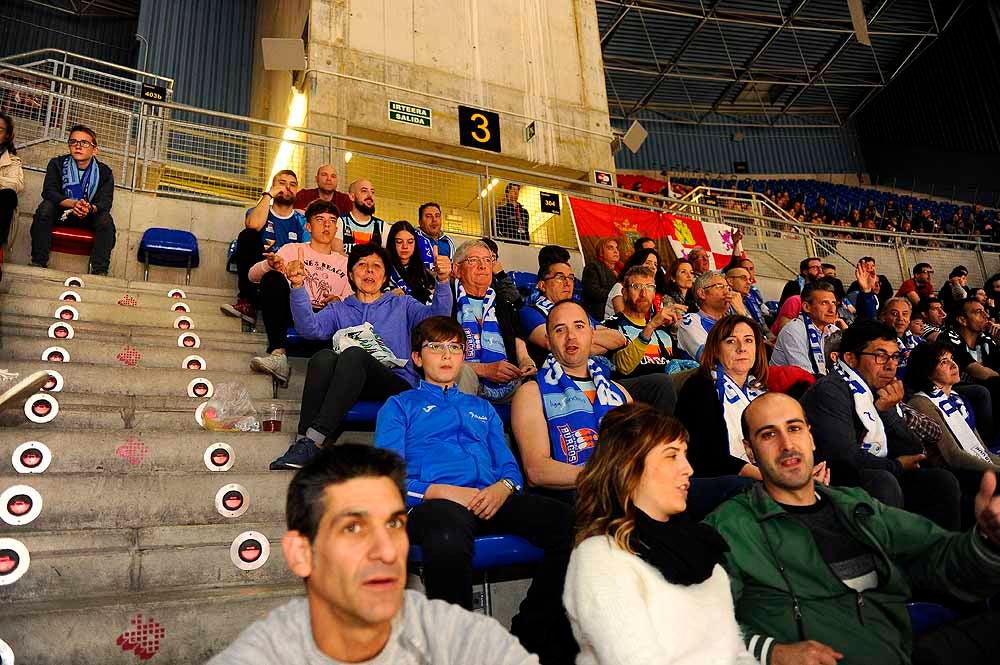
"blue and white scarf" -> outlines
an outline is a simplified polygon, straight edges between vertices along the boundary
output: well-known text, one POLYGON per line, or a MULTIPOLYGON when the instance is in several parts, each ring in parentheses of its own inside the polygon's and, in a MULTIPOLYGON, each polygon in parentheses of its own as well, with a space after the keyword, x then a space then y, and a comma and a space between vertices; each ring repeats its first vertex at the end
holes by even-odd
POLYGON ((919 392, 915 394, 924 397, 931 401, 941 414, 952 435, 963 451, 992 464, 993 460, 979 438, 976 433, 974 415, 965 403, 962 397, 953 391, 950 396, 945 394, 941 389, 935 386, 930 393, 924 392, 919 392))
POLYGON ((535 301, 534 306, 542 312, 547 317, 549 313, 554 306, 554 303, 545 296, 539 296, 537 300, 535 301))
POLYGON ((405 295, 412 295, 410 286, 406 282, 404 277, 400 274, 395 266, 393 266, 390 273, 389 286, 390 290, 397 289, 401 289, 405 295))
POLYGON ((752 291, 749 295, 743 298, 745 305, 750 317, 759 325, 764 333, 768 332, 768 327, 759 303, 753 293, 752 291))
MULTIPOLYGON (((865 437, 861 445, 862 449, 877 457, 886 458, 888 453, 888 441, 884 426, 875 405, 875 396, 863 378, 852 368, 842 360, 838 360, 832 368, 848 385, 852 393, 856 413, 866 431, 865 437)), ((898 404, 896 408, 899 413, 898 404)))
MULTIPOLYGON (((477 317, 478 313, 460 282, 457 288, 457 304, 456 317, 465 332, 467 342, 465 359, 466 363, 489 363, 507 360, 506 348, 496 315, 496 294, 493 288, 488 289, 483 299, 482 312, 482 321, 477 317)), ((511 394, 519 384, 515 381, 499 383, 480 377, 480 396, 490 401, 502 400, 511 394)))
POLYGON ((544 414, 547 421, 553 459, 563 463, 582 465, 588 460, 596 445, 600 422, 609 410, 626 403, 626 397, 619 388, 609 380, 607 370, 592 358, 588 359, 588 371, 595 385, 595 399, 592 403, 572 378, 567 375, 551 353, 546 359, 536 377, 541 396, 544 414))
POLYGON ((902 337, 897 337, 897 344, 902 357, 897 368, 897 375, 901 380, 904 375, 909 355, 912 350, 921 343, 925 341, 922 337, 914 335, 908 329, 902 337))
POLYGON ((62 170, 62 191, 67 198, 79 200, 84 199, 88 201, 92 199, 98 188, 100 181, 98 162, 96 158, 92 157, 88 166, 81 174, 76 162, 70 155, 63 159, 62 170))
POLYGON ((819 375, 825 375, 827 371, 825 357, 822 346, 823 332, 804 311, 799 315, 804 322, 809 348, 810 361, 813 369, 813 373, 819 375))
POLYGON ((749 461, 743 442, 741 418, 744 410, 752 401, 766 392, 752 375, 748 376, 744 387, 739 387, 723 369, 721 363, 716 363, 716 369, 712 371, 712 376, 716 383, 718 397, 723 408, 729 441, 730 454, 745 461, 749 461))
POLYGON ((433 271, 435 262, 432 245, 435 242, 425 237, 418 231, 416 242, 417 251, 426 269, 433 271))

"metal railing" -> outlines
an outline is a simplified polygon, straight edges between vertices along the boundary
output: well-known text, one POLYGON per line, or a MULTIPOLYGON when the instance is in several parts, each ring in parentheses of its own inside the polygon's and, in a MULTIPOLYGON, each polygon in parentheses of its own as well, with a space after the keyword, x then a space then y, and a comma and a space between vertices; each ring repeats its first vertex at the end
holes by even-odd
MULTIPOLYGON (((308 187, 314 170, 323 163, 337 163, 343 183, 359 178, 371 179, 377 189, 377 214, 385 220, 415 219, 419 204, 432 199, 441 205, 447 232, 470 236, 488 235, 505 240, 494 228, 496 209, 502 204, 504 187, 509 181, 521 184, 519 201, 529 214, 530 245, 555 244, 578 249, 567 196, 682 214, 703 221, 727 223, 745 229, 747 249, 763 259, 757 269, 761 275, 787 278, 803 256, 822 255, 846 271, 862 255, 877 256, 880 270, 901 280, 916 261, 967 264, 972 278, 998 271, 996 248, 959 239, 915 238, 896 234, 866 232, 846 238, 832 238, 829 229, 797 223, 770 200, 756 193, 715 189, 679 199, 647 194, 637 203, 629 190, 596 186, 586 181, 375 141, 200 109, 170 102, 140 100, 139 95, 84 81, 83 65, 73 64, 74 80, 17 63, 29 58, 0 60, 0 107, 16 118, 19 152, 28 168, 43 169, 51 156, 63 153, 67 128, 77 122, 91 126, 98 134, 101 147, 100 157, 114 169, 119 186, 132 190, 240 206, 256 199, 269 177, 277 155, 300 176, 301 185, 308 187), (561 196, 560 213, 542 212, 539 193, 545 191, 561 196)), ((147 73, 128 70, 139 82, 147 73)))

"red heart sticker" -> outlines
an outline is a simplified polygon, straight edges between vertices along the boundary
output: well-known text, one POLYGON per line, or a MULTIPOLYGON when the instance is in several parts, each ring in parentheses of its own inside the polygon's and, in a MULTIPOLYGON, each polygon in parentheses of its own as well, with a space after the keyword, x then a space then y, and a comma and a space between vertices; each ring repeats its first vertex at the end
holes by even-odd
POLYGON ((119 299, 117 304, 121 306, 130 307, 137 307, 137 300, 132 296, 126 293, 119 299))
POLYGON ((115 451, 117 456, 128 461, 131 465, 138 465, 142 463, 149 449, 143 442, 134 437, 129 437, 125 444, 119 445, 115 451))
POLYGON ((124 652, 133 651, 140 660, 148 660, 158 653, 161 641, 165 636, 165 628, 152 617, 145 621, 142 614, 138 614, 130 620, 131 629, 125 631, 119 635, 116 642, 124 652))
POLYGON ((141 358, 141 353, 135 348, 126 344, 117 355, 116 358, 124 364, 131 367, 137 366, 141 358))

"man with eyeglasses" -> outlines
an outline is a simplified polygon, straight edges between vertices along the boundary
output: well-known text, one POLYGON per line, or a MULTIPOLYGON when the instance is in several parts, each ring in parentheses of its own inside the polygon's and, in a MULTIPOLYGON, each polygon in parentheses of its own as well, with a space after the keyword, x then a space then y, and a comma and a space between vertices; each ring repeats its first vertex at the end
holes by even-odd
POLYGON ((722 272, 710 270, 703 273, 696 279, 692 288, 699 310, 693 314, 685 314, 678 326, 677 334, 679 350, 684 353, 682 357, 694 360, 699 360, 710 330, 717 320, 730 312, 746 316, 747 314, 742 297, 731 289, 722 272))
POLYGON ((454 254, 457 277, 454 316, 465 333, 466 344, 463 368, 458 380, 459 390, 482 397, 493 403, 503 403, 509 401, 523 378, 534 374, 538 369, 528 353, 525 341, 518 336, 517 314, 513 307, 493 286, 493 252, 483 240, 472 240, 460 245, 454 254))
POLYGON ((796 295, 800 295, 806 286, 816 281, 822 277, 822 260, 816 257, 809 257, 800 261, 800 273, 798 277, 787 282, 783 288, 782 292, 779 299, 779 308, 790 297, 796 295))
POLYGON ((456 383, 464 362, 467 333, 458 322, 448 317, 435 316, 422 321, 412 333, 412 361, 423 376, 415 388, 389 398, 377 416, 375 445, 396 452, 407 462, 406 499, 409 508, 407 530, 411 544, 422 547, 423 578, 428 598, 441 599, 472 610, 472 561, 474 537, 495 534, 518 534, 546 552, 519 612, 512 622, 512 630, 527 650, 540 654, 542 662, 571 662, 576 648, 562 602, 562 590, 572 544, 572 513, 568 506, 554 499, 523 493, 523 477, 505 438, 503 424, 493 407, 486 400, 458 391, 456 383))
POLYGON ((934 271, 933 267, 927 263, 918 263, 913 269, 913 277, 903 282, 895 296, 905 297, 911 301, 915 306, 919 304, 920 300, 935 296, 935 291, 932 282, 934 271))
POLYGON ((108 275, 111 253, 116 243, 116 229, 111 215, 114 193, 114 177, 110 168, 97 160, 98 149, 96 133, 84 125, 76 125, 70 128, 68 142, 69 154, 53 158, 48 163, 42 191, 42 200, 35 213, 31 229, 31 265, 43 268, 48 266, 52 242, 52 230, 57 224, 61 225, 90 228, 94 233, 94 243, 90 258, 90 273, 97 275, 108 275))
POLYGON ((752 283, 753 277, 749 269, 736 262, 729 264, 723 271, 727 282, 733 292, 737 293, 742 299, 745 310, 748 316, 756 322, 760 328, 766 342, 773 344, 775 337, 768 326, 766 318, 766 310, 762 303, 752 291, 752 283))
POLYGON ((885 504, 921 514, 946 529, 958 530, 961 525, 959 506, 960 490, 957 479, 947 469, 922 467, 921 462, 926 458, 919 438, 908 429, 899 406, 904 396, 904 387, 895 374, 902 355, 898 348, 896 330, 878 320, 862 320, 843 331, 838 358, 827 375, 819 379, 803 396, 802 403, 813 433, 817 449, 817 459, 827 461, 835 484, 859 486, 885 504))

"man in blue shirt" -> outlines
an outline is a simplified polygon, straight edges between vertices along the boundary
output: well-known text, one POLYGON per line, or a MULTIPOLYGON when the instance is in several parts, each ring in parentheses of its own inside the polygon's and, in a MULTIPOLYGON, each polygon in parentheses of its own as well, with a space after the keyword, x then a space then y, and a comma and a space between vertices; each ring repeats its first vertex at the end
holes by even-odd
POLYGON ((247 210, 245 216, 245 228, 238 236, 234 258, 237 266, 238 286, 238 301, 233 305, 224 305, 220 307, 223 313, 240 318, 249 323, 255 323, 259 286, 249 279, 249 270, 264 254, 276 252, 283 245, 290 242, 294 243, 307 242, 309 238, 304 215, 293 207, 298 188, 297 174, 290 170, 280 170, 275 175, 270 189, 262 193, 255 206, 247 210))
POLYGON ((522 474, 505 439, 502 421, 488 401, 458 391, 456 382, 464 361, 466 335, 462 327, 451 317, 436 316, 426 319, 415 328, 412 336, 413 362, 424 374, 416 388, 390 397, 378 415, 375 437, 376 446, 398 452, 407 461, 406 500, 410 507, 407 531, 412 544, 421 546, 427 597, 442 599, 472 609, 472 559, 475 536, 510 533, 521 536, 546 552, 518 615, 513 619, 512 630, 527 650, 540 654, 542 662, 570 662, 576 649, 561 599, 572 541, 572 514, 569 507, 550 498, 523 494, 522 474))

